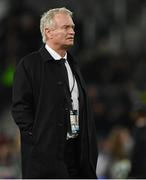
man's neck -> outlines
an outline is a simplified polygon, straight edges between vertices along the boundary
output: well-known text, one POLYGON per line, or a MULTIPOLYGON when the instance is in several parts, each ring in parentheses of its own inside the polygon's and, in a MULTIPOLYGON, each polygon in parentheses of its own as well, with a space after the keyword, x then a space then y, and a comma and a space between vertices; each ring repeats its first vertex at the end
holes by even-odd
POLYGON ((64 49, 59 48, 55 47, 54 46, 49 44, 48 42, 47 44, 48 46, 56 52, 62 57, 64 57, 67 51, 64 49))

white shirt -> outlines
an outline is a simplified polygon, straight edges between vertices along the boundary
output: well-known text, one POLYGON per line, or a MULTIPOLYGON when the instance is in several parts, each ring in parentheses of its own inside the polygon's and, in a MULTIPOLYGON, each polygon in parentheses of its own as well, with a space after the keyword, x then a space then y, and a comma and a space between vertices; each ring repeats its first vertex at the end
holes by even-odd
MULTIPOLYGON (((67 60, 67 52, 63 58, 66 59, 65 64, 65 65, 67 69, 68 76, 69 82, 70 92, 73 86, 74 83, 74 87, 71 93, 71 97, 73 101, 72 103, 73 109, 78 111, 79 114, 79 100, 78 102, 79 93, 77 84, 76 79, 74 80, 75 77, 74 76, 71 69, 69 64, 67 60)), ((62 57, 55 51, 46 44, 45 47, 52 57, 56 60, 60 60, 62 57)))

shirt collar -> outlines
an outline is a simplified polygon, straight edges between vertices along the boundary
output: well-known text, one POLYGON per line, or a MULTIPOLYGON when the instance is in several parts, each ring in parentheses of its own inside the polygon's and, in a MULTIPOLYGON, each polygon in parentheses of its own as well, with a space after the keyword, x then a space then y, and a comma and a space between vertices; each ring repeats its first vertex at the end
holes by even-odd
MULTIPOLYGON (((59 54, 46 44, 45 47, 50 54, 54 59, 54 60, 58 60, 62 59, 62 58, 59 54)), ((67 52, 63 58, 65 59, 67 59, 67 52)))

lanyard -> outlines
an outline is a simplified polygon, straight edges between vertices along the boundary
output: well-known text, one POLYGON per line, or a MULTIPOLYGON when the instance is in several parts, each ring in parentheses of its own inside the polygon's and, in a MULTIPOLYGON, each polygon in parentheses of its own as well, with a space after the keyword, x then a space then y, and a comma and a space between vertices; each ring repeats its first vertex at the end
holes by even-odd
POLYGON ((69 80, 69 75, 71 75, 73 79, 73 84, 70 91, 70 88, 69 89, 68 89, 70 93, 71 99, 72 101, 72 93, 75 86, 75 77, 69 64, 68 64, 70 68, 71 72, 71 74, 68 73, 68 68, 67 68, 65 64, 65 66, 67 73, 68 79, 68 83, 69 87, 70 87, 69 83, 70 83, 69 80))
POLYGON ((75 76, 73 74, 73 85, 70 91, 71 95, 75 86, 75 76))
POLYGON ((74 89, 75 85, 75 75, 73 73, 71 68, 69 64, 68 64, 71 71, 71 73, 67 72, 69 71, 66 65, 65 64, 66 59, 65 62, 63 58, 64 63, 63 61, 64 65, 62 67, 64 68, 64 72, 65 72, 64 76, 66 77, 66 83, 65 83, 67 87, 67 91, 69 92, 70 96, 70 108, 73 109, 73 104, 72 93, 74 89), (72 76, 73 82, 73 84, 71 88, 70 89, 70 85, 69 76, 72 76))
POLYGON ((73 109, 73 104, 72 93, 75 86, 75 76, 73 74, 73 85, 71 91, 70 89, 71 102, 71 109, 73 109))

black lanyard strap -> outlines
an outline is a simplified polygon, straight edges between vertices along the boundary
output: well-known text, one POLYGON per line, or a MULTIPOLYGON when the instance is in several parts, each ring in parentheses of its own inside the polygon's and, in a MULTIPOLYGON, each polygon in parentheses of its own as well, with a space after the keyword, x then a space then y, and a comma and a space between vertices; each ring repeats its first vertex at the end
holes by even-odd
POLYGON ((71 109, 73 109, 73 105, 72 102, 73 104, 72 93, 73 92, 75 85, 75 77, 72 71, 73 83, 73 84, 71 88, 71 89, 70 91, 69 79, 67 69, 65 64, 66 60, 64 59, 60 59, 61 61, 62 66, 63 70, 63 74, 65 79, 66 84, 65 82, 68 91, 70 95, 70 99, 71 101, 70 106, 71 104, 71 109))
POLYGON ((70 91, 71 95, 75 86, 75 77, 72 73, 73 79, 73 85, 70 91))

